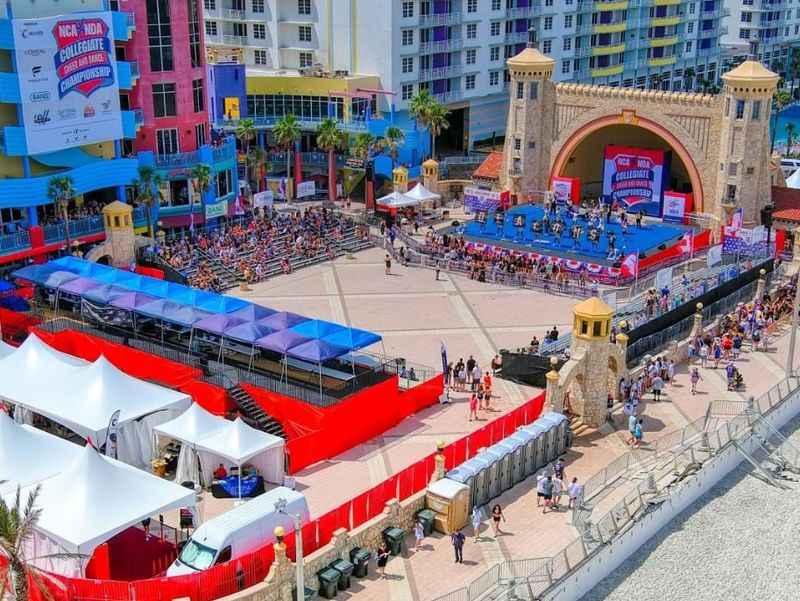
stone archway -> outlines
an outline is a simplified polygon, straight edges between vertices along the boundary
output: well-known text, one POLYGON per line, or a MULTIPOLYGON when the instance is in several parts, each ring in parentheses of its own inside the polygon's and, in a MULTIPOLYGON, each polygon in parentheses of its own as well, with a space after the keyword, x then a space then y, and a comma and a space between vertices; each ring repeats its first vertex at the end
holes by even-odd
POLYGON ((552 184, 552 178, 562 174, 570 158, 580 144, 592 134, 610 126, 623 124, 644 129, 654 134, 663 140, 677 155, 687 170, 693 191, 695 206, 695 210, 703 212, 704 202, 704 193, 703 178, 692 155, 680 139, 663 125, 650 118, 632 112, 600 116, 578 127, 566 137, 558 149, 550 171, 550 184, 552 184))

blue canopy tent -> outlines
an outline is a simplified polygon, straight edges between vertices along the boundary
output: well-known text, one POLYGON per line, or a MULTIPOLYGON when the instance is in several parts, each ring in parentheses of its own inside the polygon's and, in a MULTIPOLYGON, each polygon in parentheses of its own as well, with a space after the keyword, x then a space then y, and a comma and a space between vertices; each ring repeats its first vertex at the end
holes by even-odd
POLYGON ((360 349, 381 341, 382 337, 372 332, 355 328, 343 328, 342 330, 323 336, 321 340, 334 344, 347 347, 354 351, 360 349))
POLYGON ((57 271, 65 271, 49 263, 47 264, 36 264, 23 267, 12 272, 12 277, 25 280, 38 285, 43 285, 47 277, 51 274, 57 271))
POLYGON ((169 283, 163 280, 146 276, 142 276, 138 290, 142 292, 158 298, 167 298, 169 291, 169 283))
POLYGON ((278 331, 290 328, 295 325, 302 323, 309 320, 309 318, 293 313, 285 311, 279 311, 265 318, 258 320, 258 323, 265 325, 275 331, 278 331))
POLYGON ((110 299, 108 304, 117 308, 135 312, 141 307, 152 303, 158 300, 157 298, 143 293, 130 291, 110 299))
POLYGON ((112 300, 124 294, 128 294, 130 292, 123 287, 113 284, 100 284, 83 292, 82 297, 86 300, 90 302, 103 305, 107 304, 112 300))
POLYGON ((321 339, 348 330, 345 326, 323 320, 313 319, 291 326, 291 329, 297 333, 312 339, 321 339))
POLYGON ((294 358, 311 363, 317 363, 319 367, 319 382, 320 400, 323 396, 322 367, 322 363, 327 360, 342 356, 348 353, 350 349, 345 347, 329 343, 322 340, 316 339, 303 343, 292 348, 287 351, 287 355, 294 358))
POLYGON ((113 284, 134 291, 138 291, 141 280, 141 276, 131 272, 117 269, 113 269, 109 271, 89 276, 96 280, 98 283, 113 284))
POLYGON ((157 319, 161 322, 161 336, 163 345, 164 337, 165 323, 174 324, 190 330, 189 350, 191 348, 191 334, 193 330, 192 326, 197 322, 212 315, 210 312, 203 311, 188 305, 179 304, 170 300, 164 299, 159 299, 153 302, 141 306, 135 311, 140 314, 157 319))
MULTIPOLYGON (((246 306, 236 310, 231 314, 234 316, 243 319, 246 321, 258 321, 277 313, 277 311, 272 309, 244 301, 246 306)), ((230 297, 222 297, 226 299, 230 297)))
POLYGON ((287 353, 291 348, 310 341, 311 339, 295 332, 290 329, 284 329, 270 334, 255 341, 255 346, 275 352, 283 355, 283 359, 281 363, 281 381, 287 370, 286 357, 287 353))
POLYGON ((252 367, 253 362, 256 351, 255 344, 256 341, 274 332, 274 330, 257 322, 245 322, 245 323, 232 327, 226 330, 223 335, 228 338, 251 345, 250 357, 248 367, 252 367))
MULTIPOLYGON (((228 314, 246 308, 248 304, 246 301, 233 297, 212 293, 197 293, 195 300, 195 307, 216 313, 228 314)), ((255 321, 251 319, 246 321, 255 321)))
POLYGON ((193 329, 196 329, 214 334, 220 337, 220 347, 218 356, 218 360, 224 360, 223 352, 224 348, 224 334, 226 330, 246 323, 246 321, 240 318, 225 314, 214 314, 197 322, 193 325, 193 329))

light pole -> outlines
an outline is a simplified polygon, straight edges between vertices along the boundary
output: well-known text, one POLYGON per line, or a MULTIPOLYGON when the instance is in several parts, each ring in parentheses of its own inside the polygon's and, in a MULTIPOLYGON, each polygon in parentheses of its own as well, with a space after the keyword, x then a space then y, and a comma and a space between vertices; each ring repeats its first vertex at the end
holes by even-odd
POLYGON ((303 601, 307 598, 304 580, 304 574, 301 515, 297 514, 291 514, 286 511, 287 501, 283 498, 279 498, 274 505, 276 511, 281 514, 286 515, 292 518, 294 524, 295 536, 295 547, 296 551, 295 566, 296 589, 295 598, 296 601, 303 601))
POLYGON ((798 324, 798 307, 800 303, 800 274, 795 284, 795 294, 792 306, 792 314, 790 338, 789 347, 785 372, 787 378, 792 376, 793 370, 794 358, 796 339, 796 335, 798 324))

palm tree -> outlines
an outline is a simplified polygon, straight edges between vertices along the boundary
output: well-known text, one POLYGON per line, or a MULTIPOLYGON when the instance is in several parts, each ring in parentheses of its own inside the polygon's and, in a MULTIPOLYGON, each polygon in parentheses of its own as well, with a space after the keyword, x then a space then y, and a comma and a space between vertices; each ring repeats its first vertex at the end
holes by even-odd
POLYGON ((273 131, 278 145, 284 148, 286 152, 287 168, 286 174, 287 182, 286 201, 290 201, 289 184, 288 184, 291 174, 291 153, 295 143, 302 135, 299 120, 291 113, 284 116, 276 123, 273 131))
POLYGON ((370 153, 378 144, 378 140, 371 134, 367 132, 362 132, 357 135, 352 147, 352 155, 360 159, 365 160, 369 158, 370 153))
POLYGON ((404 143, 405 137, 403 130, 395 126, 388 126, 384 133, 384 143, 392 160, 392 168, 394 168, 396 164, 400 146, 404 143))
POLYGON ((791 101, 791 95, 785 90, 780 89, 775 91, 773 98, 772 117, 773 121, 772 128, 771 153, 775 150, 774 149, 777 133, 777 121, 780 113, 791 101))
MULTIPOLYGON (((256 131, 253 119, 249 118, 244 118, 239 121, 235 133, 237 138, 241 144, 243 153, 246 158, 249 153, 250 143, 255 139, 256 131)), ((249 184, 248 162, 245 157, 245 175, 244 180, 249 184)))
POLYGON ((787 136, 787 146, 785 156, 791 155, 791 150, 795 140, 796 128, 795 124, 792 122, 786 123, 785 129, 787 136))
POLYGON ((150 166, 143 165, 138 168, 139 178, 133 182, 137 195, 137 200, 145 205, 148 229, 148 234, 150 238, 154 238, 153 218, 152 214, 153 208, 157 201, 159 205, 163 197, 160 188, 163 182, 163 178, 150 166))
POLYGON ((427 127, 430 108, 435 101, 427 89, 423 89, 413 96, 409 102, 409 114, 416 121, 418 125, 424 128, 427 127))
POLYGON ((248 166, 248 170, 255 182, 254 192, 260 191, 260 185, 263 169, 269 170, 268 163, 268 155, 265 150, 257 146, 254 147, 252 147, 246 157, 246 161, 248 166))
MULTIPOLYGON (((13 589, 12 599, 16 601, 29 601, 29 576, 41 598, 50 599, 51 595, 38 569, 29 562, 35 559, 61 559, 78 557, 74 554, 60 553, 31 558, 26 556, 27 544, 34 534, 35 528, 41 515, 41 510, 35 507, 41 488, 37 485, 28 496, 23 508, 21 490, 18 486, 13 504, 10 505, 0 496, 0 557, 4 558, 8 565, 5 571, 0 570, 0 599, 4 599, 9 588, 13 589)), ((50 582, 58 582, 51 579, 50 582)))
MULTIPOLYGON (((190 174, 192 179, 195 181, 196 188, 200 195, 201 199, 201 206, 205 208, 205 200, 206 194, 210 187, 213 176, 212 168, 206 164, 198 164, 192 169, 190 174)), ((190 215, 193 215, 193 195, 190 207, 190 215)))
POLYGON ((693 87, 694 80, 696 73, 694 67, 689 67, 684 70, 684 86, 687 92, 693 87))
POLYGON ((321 122, 317 130, 317 146, 328 153, 328 176, 329 200, 334 203, 336 199, 336 174, 335 151, 344 145, 345 135, 336 119, 328 117, 321 122))
POLYGON ((70 200, 74 197, 75 191, 73 184, 73 180, 68 176, 54 176, 49 179, 47 193, 48 198, 54 202, 64 221, 65 231, 65 239, 67 250, 70 246, 69 223, 68 209, 70 200))
POLYGON ((432 140, 432 157, 436 157, 435 146, 436 138, 440 135, 442 131, 448 129, 450 125, 448 118, 450 111, 439 103, 434 101, 429 110, 428 119, 428 128, 430 132, 432 140))

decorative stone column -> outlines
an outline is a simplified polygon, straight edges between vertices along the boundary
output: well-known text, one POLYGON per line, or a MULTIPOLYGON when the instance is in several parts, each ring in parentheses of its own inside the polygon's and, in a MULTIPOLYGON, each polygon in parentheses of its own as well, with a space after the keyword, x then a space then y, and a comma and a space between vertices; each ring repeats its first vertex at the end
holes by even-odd
POLYGON ((755 302, 760 302, 763 300, 765 291, 766 283, 766 270, 762 268, 759 272, 759 277, 757 281, 757 287, 755 297, 755 302))
POLYGON ((558 386, 559 378, 559 373, 556 368, 558 361, 554 355, 550 357, 551 370, 546 373, 546 405, 549 411, 559 413, 563 413, 563 396, 558 386))
POLYGON ((274 587, 280 591, 278 598, 282 601, 291 601, 293 596, 294 576, 294 564, 288 557, 286 553, 286 546, 283 540, 285 536, 285 532, 283 528, 279 526, 274 529, 276 540, 273 546, 274 552, 274 560, 271 566, 268 574, 264 581, 268 587, 274 587))
POLYGON ((690 337, 693 338, 700 335, 702 332, 702 315, 703 305, 701 301, 696 304, 696 311, 694 315, 694 321, 692 329, 690 333, 690 337))
POLYGON ((437 441, 437 452, 434 458, 435 468, 431 478, 430 483, 437 481, 445 477, 446 470, 445 465, 445 457, 443 452, 445 445, 444 441, 437 441))
POLYGON ((623 357, 625 357, 629 341, 629 336, 624 333, 619 333, 616 337, 616 344, 623 354, 623 357))

